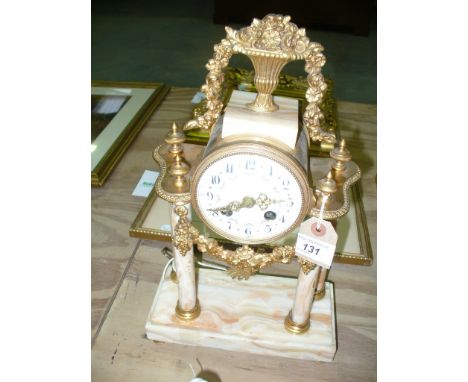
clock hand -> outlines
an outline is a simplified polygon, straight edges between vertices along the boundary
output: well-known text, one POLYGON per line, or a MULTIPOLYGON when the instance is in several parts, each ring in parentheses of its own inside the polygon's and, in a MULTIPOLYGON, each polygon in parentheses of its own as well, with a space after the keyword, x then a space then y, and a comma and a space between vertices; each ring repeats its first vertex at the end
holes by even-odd
POLYGON ((255 201, 253 198, 249 197, 244 197, 242 201, 243 202, 235 201, 231 202, 224 206, 208 209, 208 211, 219 212, 230 215, 234 212, 238 211, 242 208, 250 208, 254 206, 255 205, 255 201))
POLYGON ((267 195, 262 193, 263 194, 259 194, 259 195, 255 202, 259 207, 261 210, 265 210, 270 205, 277 202, 282 202, 270 199, 267 195))
POLYGON ((276 200, 269 198, 266 194, 260 193, 257 199, 255 199, 249 196, 244 197, 241 202, 237 201, 230 202, 230 203, 224 206, 210 209, 208 209, 209 211, 218 212, 231 215, 232 212, 236 212, 243 208, 251 208, 257 204, 261 210, 265 210, 272 204, 281 202, 284 200, 276 200))
POLYGON ((255 204, 259 206, 260 210, 266 210, 269 206, 273 204, 278 203, 284 202, 285 201, 281 199, 279 200, 269 198, 266 194, 261 193, 255 201, 255 204))

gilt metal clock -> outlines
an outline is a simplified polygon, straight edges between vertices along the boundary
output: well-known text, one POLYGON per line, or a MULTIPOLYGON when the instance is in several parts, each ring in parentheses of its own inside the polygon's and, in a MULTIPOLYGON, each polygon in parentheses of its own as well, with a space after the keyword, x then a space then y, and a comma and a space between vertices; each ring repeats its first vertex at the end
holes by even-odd
MULTIPOLYGON (((209 329, 208 342, 213 338, 213 346, 230 348, 226 338, 254 347, 263 341, 270 346, 272 337, 247 331, 240 336, 237 315, 233 313, 217 332, 211 329, 212 318, 220 314, 213 304, 208 309, 212 309, 203 319, 203 303, 198 300, 193 254, 194 246, 205 255, 212 256, 231 265, 228 272, 233 278, 246 279, 272 263, 290 263, 294 258, 300 263, 300 269, 292 309, 284 312, 284 328, 291 333, 305 333, 309 330, 312 302, 325 294, 326 270, 309 260, 296 256, 294 247, 284 243, 283 239, 292 232, 306 219, 313 216, 333 220, 343 216, 349 209, 349 187, 361 177, 359 167, 354 163, 344 141, 332 149, 329 172, 323 175, 316 186, 311 183, 308 149, 310 142, 327 142, 335 146, 335 137, 321 129, 322 112, 319 108, 326 86, 321 69, 325 62, 322 45, 309 41, 304 30, 291 23, 289 16, 267 15, 263 20, 254 20, 251 26, 237 31, 226 27, 227 35, 214 49, 214 55, 207 65, 209 72, 202 88, 207 100, 207 112, 184 124, 183 130, 204 129, 210 132, 209 142, 200 157, 192 161, 184 157, 184 135, 174 123, 164 145, 157 146, 153 155, 162 170, 155 187, 159 196, 171 203, 172 238, 177 280, 177 299, 174 317, 185 322, 200 320, 194 327, 201 328, 206 324, 209 329), (281 68, 291 60, 304 60, 309 87, 306 93, 307 106, 300 126, 297 101, 272 96, 281 68), (257 94, 234 91, 227 106, 222 104, 221 95, 224 71, 233 53, 247 54, 254 66, 257 94), (218 235, 236 244, 235 248, 224 246, 214 238, 205 235, 192 225, 191 215, 193 209, 205 225, 218 235), (268 244, 271 251, 256 246, 260 244, 268 244)), ((336 347, 332 331, 327 329, 322 334, 331 341, 327 346, 317 346, 317 357, 333 358, 336 347)), ((170 322, 170 337, 179 336, 175 342, 195 344, 191 332, 187 330, 188 339, 184 342, 185 324, 178 327, 175 335, 170 322)), ((248 300, 253 295, 249 290, 236 291, 246 284, 229 284, 231 289, 226 292, 226 299, 231 295, 233 305, 238 292, 248 300)), ((157 330, 166 330, 154 320, 148 323, 148 336, 155 339, 163 338, 157 330)), ((326 306, 328 325, 334 328, 333 295, 329 291, 329 299, 326 306)), ((282 300, 280 287, 272 298, 282 300)), ((321 332, 320 328, 311 335, 312 341, 321 332)), ((274 311, 271 322, 276 322, 278 313, 274 311)), ((158 310, 157 294, 153 309, 158 310)), ((304 342, 304 349, 309 349, 311 345, 304 342)), ((207 282, 201 290, 213 284, 207 282)), ((290 352, 297 356, 296 349, 290 352)), ((224 280, 220 285, 226 287, 224 280)))

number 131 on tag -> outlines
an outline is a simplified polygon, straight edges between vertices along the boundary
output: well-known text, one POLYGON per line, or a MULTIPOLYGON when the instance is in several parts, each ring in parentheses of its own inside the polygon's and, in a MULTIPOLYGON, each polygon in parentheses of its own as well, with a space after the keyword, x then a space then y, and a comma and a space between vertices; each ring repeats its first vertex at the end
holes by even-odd
POLYGON ((307 260, 326 268, 330 268, 332 263, 336 246, 337 236, 336 232, 330 222, 326 221, 321 221, 318 227, 318 218, 312 217, 302 223, 298 234, 295 248, 296 254, 307 260))
POLYGON ((319 255, 320 249, 321 249, 320 247, 316 247, 313 245, 309 243, 305 243, 303 248, 304 252, 311 253, 309 254, 315 255, 319 255))

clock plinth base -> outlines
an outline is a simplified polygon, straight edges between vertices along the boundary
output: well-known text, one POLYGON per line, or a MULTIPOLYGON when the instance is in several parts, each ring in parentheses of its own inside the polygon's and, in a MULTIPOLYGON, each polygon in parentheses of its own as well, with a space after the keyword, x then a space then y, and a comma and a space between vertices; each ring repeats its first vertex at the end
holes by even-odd
POLYGON ((146 323, 147 338, 154 340, 196 346, 203 346, 228 350, 316 361, 332 361, 336 352, 335 319, 333 285, 327 282, 325 297, 314 302, 311 314, 310 327, 305 333, 293 334, 285 330, 284 321, 292 306, 297 280, 293 278, 261 275, 256 275, 247 280, 233 280, 225 272, 206 269, 198 269, 198 297, 202 313, 197 318, 190 321, 180 320, 175 313, 175 307, 177 303, 177 284, 170 280, 170 271, 163 275, 146 323))

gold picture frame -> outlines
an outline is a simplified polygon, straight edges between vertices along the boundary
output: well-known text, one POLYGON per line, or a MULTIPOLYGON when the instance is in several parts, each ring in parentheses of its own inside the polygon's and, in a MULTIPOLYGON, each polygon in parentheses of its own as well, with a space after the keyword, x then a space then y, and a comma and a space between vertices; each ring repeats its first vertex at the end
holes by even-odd
POLYGON ((91 99, 92 103, 91 124, 91 187, 102 187, 116 165, 149 118, 161 103, 170 90, 168 86, 162 83, 117 82, 109 81, 91 81, 91 99))
MULTIPOLYGON (((351 187, 351 201, 350 212, 338 221, 337 230, 339 239, 337 244, 334 261, 338 263, 343 263, 361 265, 371 265, 373 261, 372 249, 361 194, 360 184, 359 182, 351 187)), ((129 230, 129 235, 136 238, 170 242, 171 238, 170 213, 170 204, 157 196, 156 192, 153 188, 133 222, 129 230)), ((201 232, 206 229, 200 219, 192 213, 192 224, 201 232)), ((221 242, 229 243, 224 240, 210 232, 210 237, 214 237, 221 242)))
MULTIPOLYGON (((227 66, 225 71, 222 94, 223 105, 226 106, 231 96, 233 90, 239 90, 251 92, 257 92, 256 88, 254 84, 254 71, 241 68, 227 66)), ((275 95, 299 99, 300 123, 302 123, 302 118, 306 105, 305 93, 308 87, 308 83, 305 77, 298 77, 292 76, 282 73, 279 77, 279 82, 277 87, 272 94, 275 95)), ((320 107, 324 115, 324 119, 322 123, 322 127, 325 132, 333 133, 338 143, 341 138, 340 131, 337 122, 337 108, 336 101, 332 95, 333 89, 333 81, 329 79, 324 79, 327 85, 327 89, 320 107)), ((187 143, 200 144, 205 145, 208 141, 210 133, 206 130, 194 129, 185 132, 187 143)), ((309 150, 309 155, 319 157, 328 157, 330 151, 333 149, 333 145, 324 143, 311 143, 309 150)), ((206 98, 193 106, 192 119, 202 115, 206 112, 206 98)))

